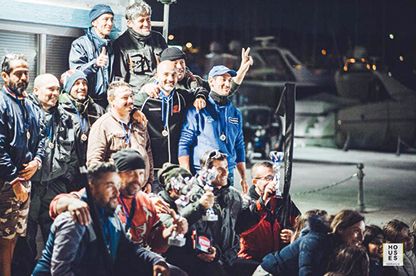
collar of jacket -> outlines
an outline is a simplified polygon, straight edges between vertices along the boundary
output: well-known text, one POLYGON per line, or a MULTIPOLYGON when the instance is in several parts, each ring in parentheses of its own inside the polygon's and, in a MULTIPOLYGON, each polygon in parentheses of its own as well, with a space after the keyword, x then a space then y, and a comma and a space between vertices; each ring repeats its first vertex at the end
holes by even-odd
MULTIPOLYGON (((6 94, 10 96, 15 100, 16 100, 16 94, 9 89, 9 88, 4 85, 3 84, 3 89, 6 94)), ((17 95, 17 99, 22 100, 24 100, 28 95, 26 91, 25 91, 21 94, 23 95, 17 95)))
POLYGON ((60 102, 67 108, 72 109, 72 111, 75 107, 81 115, 82 114, 88 111, 88 107, 90 104, 94 104, 94 102, 91 97, 88 96, 87 99, 86 99, 82 102, 72 97, 70 94, 66 93, 65 94, 64 93, 60 99, 60 102))
POLYGON ((28 97, 33 103, 35 105, 39 108, 44 112, 48 113, 49 114, 55 114, 55 112, 59 109, 57 108, 58 104, 55 106, 47 110, 43 109, 43 108, 38 98, 34 93, 30 93, 28 96, 28 97))
POLYGON ((106 48, 108 55, 111 55, 112 53, 112 47, 107 47, 111 44, 111 40, 110 38, 106 38, 104 39, 98 36, 95 31, 93 27, 91 27, 87 29, 87 37, 92 41, 95 46, 97 51, 100 52, 101 52, 102 47, 106 47, 106 48))
POLYGON ((139 33, 135 31, 131 28, 128 28, 127 30, 131 37, 134 37, 136 39, 140 42, 144 42, 148 39, 150 38, 150 34, 147 36, 143 36, 139 34, 139 33))
POLYGON ((226 96, 219 95, 219 94, 211 90, 210 94, 209 92, 209 97, 212 98, 215 103, 219 105, 227 105, 229 102, 228 97, 226 96))

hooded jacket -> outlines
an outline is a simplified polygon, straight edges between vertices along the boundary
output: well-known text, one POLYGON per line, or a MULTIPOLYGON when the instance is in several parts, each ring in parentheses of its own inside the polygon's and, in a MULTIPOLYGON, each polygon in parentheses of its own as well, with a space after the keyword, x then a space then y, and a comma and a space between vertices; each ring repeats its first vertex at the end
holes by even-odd
POLYGON ((114 63, 114 74, 115 78, 119 77, 132 86, 134 93, 137 93, 144 84, 147 83, 154 74, 158 63, 157 59, 159 58, 162 51, 168 47, 162 35, 158 32, 153 31, 146 37, 142 36, 130 28, 128 28, 120 37, 115 40, 114 45, 115 58, 114 63))

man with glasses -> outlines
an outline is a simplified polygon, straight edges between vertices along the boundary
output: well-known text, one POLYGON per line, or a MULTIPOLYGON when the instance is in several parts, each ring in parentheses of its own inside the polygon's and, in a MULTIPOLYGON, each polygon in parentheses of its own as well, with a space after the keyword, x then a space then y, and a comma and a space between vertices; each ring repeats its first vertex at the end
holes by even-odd
POLYGON ((287 228, 292 228, 295 222, 295 218, 301 213, 292 201, 291 204, 289 225, 282 225, 284 220, 282 210, 284 202, 276 186, 275 173, 272 162, 266 162, 255 163, 251 171, 253 185, 250 188, 249 195, 253 202, 249 207, 250 211, 244 213, 244 228, 249 229, 240 234, 240 250, 238 254, 240 258, 248 259, 260 262, 265 255, 278 250, 282 248, 283 244, 290 243, 293 232, 287 228))

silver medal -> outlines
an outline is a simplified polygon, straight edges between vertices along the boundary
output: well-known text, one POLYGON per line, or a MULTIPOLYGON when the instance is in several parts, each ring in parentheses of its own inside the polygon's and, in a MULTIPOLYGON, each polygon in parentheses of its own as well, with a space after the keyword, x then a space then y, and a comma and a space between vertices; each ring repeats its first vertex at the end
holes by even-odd
POLYGON ((29 140, 31 136, 29 131, 27 131, 26 134, 27 139, 29 140))
POLYGON ((168 132, 165 128, 162 132, 163 137, 164 136, 168 136, 168 132))
POLYGON ((227 140, 226 139, 226 135, 225 134, 221 134, 220 136, 220 140, 223 141, 227 140))
POLYGON ((49 142, 48 145, 49 148, 52 149, 54 148, 54 143, 53 142, 49 142))
POLYGON ((81 136, 81 140, 85 142, 88 138, 88 137, 84 132, 81 136))

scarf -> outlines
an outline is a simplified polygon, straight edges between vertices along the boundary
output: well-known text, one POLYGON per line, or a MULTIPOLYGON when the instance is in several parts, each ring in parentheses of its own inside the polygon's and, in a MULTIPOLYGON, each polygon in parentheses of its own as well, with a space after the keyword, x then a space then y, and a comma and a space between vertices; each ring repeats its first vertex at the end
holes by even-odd
POLYGON ((229 100, 228 101, 228 96, 224 96, 220 95, 217 93, 213 91, 211 91, 209 95, 210 95, 213 100, 220 105, 225 105, 227 104, 229 100))

